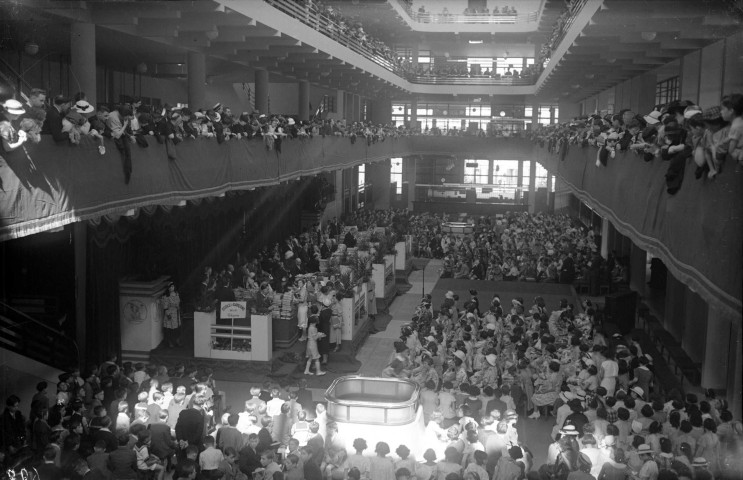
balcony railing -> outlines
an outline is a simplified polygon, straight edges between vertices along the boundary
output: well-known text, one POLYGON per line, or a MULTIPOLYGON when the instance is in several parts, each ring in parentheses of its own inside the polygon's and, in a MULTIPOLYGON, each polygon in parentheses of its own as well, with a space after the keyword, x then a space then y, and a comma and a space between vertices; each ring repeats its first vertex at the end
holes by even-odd
POLYGON ((392 51, 389 47, 377 41, 365 42, 349 33, 350 27, 328 16, 324 11, 320 11, 314 3, 309 6, 305 5, 300 5, 291 0, 265 0, 268 4, 329 37, 335 41, 374 62, 386 69, 402 77, 406 77, 406 71, 396 60, 392 51))
POLYGON ((418 23, 435 24, 511 24, 536 22, 538 18, 538 12, 519 13, 513 14, 512 13, 470 14, 419 12, 412 9, 408 2, 404 0, 397 0, 399 4, 403 7, 413 21, 418 23))
POLYGON ((505 86, 516 86, 533 85, 538 77, 535 76, 497 76, 493 77, 481 75, 469 75, 465 76, 449 75, 411 75, 407 79, 412 83, 418 84, 439 85, 482 85, 505 86))

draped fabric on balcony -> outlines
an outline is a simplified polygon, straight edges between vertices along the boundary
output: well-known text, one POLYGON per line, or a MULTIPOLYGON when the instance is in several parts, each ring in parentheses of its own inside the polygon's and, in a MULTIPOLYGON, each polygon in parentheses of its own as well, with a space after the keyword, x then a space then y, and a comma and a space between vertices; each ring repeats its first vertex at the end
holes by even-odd
MULTIPOLYGON (((368 145, 362 137, 352 144, 349 138, 321 137, 305 140, 284 140, 281 153, 274 150, 268 152, 261 141, 233 140, 218 145, 214 139, 187 140, 176 146, 177 160, 169 161, 164 146, 150 137, 148 149, 132 145, 133 172, 130 184, 125 185, 121 156, 111 141, 106 143, 106 155, 100 155, 96 145, 90 142, 76 146, 56 145, 47 137, 38 145, 28 145, 26 149, 3 154, 0 163, 0 241, 36 233, 80 220, 94 219, 103 215, 122 214, 128 209, 150 205, 174 203, 217 195, 227 191, 274 184, 304 175, 414 154, 451 152, 456 155, 471 142, 469 138, 431 137, 388 139, 368 145)), ((479 155, 493 155, 494 151, 509 159, 523 158, 530 152, 520 140, 489 140, 475 143, 467 148, 479 155)))
POLYGON ((673 274, 710 302, 715 301, 741 315, 743 241, 741 225, 741 182, 728 161, 727 170, 713 180, 694 180, 692 162, 687 162, 685 180, 678 193, 672 197, 665 192, 666 163, 659 160, 647 163, 633 154, 620 153, 603 168, 595 168, 596 148, 571 146, 564 160, 522 139, 423 136, 391 139, 369 145, 360 137, 353 145, 349 139, 333 137, 284 141, 281 153, 269 151, 258 141, 233 140, 219 145, 212 139, 187 140, 176 147, 178 160, 168 161, 164 146, 151 139, 149 148, 132 147, 133 174, 130 185, 124 184, 121 156, 112 143, 107 143, 107 155, 100 156, 95 145, 57 146, 47 137, 38 145, 0 156, 0 240, 28 235, 76 221, 94 219, 104 215, 121 214, 130 208, 173 203, 217 195, 222 192, 272 184, 309 174, 410 155, 451 155, 461 159, 534 159, 567 182, 576 195, 585 200, 638 245, 661 258, 673 274))
POLYGON ((658 160, 647 163, 641 157, 631 153, 618 152, 615 159, 610 159, 607 167, 596 168, 596 148, 571 146, 564 162, 557 155, 548 153, 546 148, 534 148, 534 159, 567 182, 573 192, 611 222, 619 232, 631 238, 634 243, 660 258, 677 278, 708 301, 717 301, 741 317, 741 293, 743 286, 743 260, 742 185, 731 161, 727 162, 726 171, 714 180, 696 180, 694 176, 695 165, 692 159, 687 160, 685 177, 678 193, 674 195, 667 194, 665 176, 669 163, 658 160))

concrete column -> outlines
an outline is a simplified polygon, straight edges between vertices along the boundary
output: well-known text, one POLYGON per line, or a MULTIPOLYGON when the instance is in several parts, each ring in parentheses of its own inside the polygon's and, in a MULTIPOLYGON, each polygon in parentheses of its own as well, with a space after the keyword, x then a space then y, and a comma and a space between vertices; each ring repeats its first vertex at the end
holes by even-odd
POLYGON ((517 204, 520 204, 521 202, 523 191, 523 160, 519 160, 517 164, 517 190, 515 196, 515 200, 517 204))
POLYGON ((743 330, 739 321, 732 323, 731 350, 730 362, 728 365, 728 370, 730 374, 727 379, 727 398, 734 418, 741 419, 743 400, 742 396, 743 390, 743 339, 742 334, 743 330))
POLYGON ((95 25, 91 23, 72 23, 70 37, 70 55, 72 76, 71 81, 72 89, 86 94, 87 101, 92 105, 96 106, 96 46, 95 25))
POLYGON ((536 177, 537 163, 534 159, 530 161, 529 182, 529 196, 528 200, 529 206, 529 213, 535 213, 536 193, 536 177))
POLYGON ((410 127, 410 128, 414 130, 417 126, 417 115, 418 103, 417 98, 412 98, 411 101, 410 127))
POLYGON ((206 108, 205 102, 206 76, 205 55, 198 52, 188 52, 187 61, 188 83, 188 98, 189 108, 195 111, 201 108, 206 108))
POLYGON ((551 107, 550 110, 550 124, 555 124, 556 122, 556 117, 554 107, 551 107))
POLYGON ((391 161, 388 159, 383 161, 371 164, 369 164, 372 175, 371 178, 372 185, 373 207, 375 209, 390 209, 390 179, 391 161))
POLYGON ((539 122, 539 104, 535 102, 532 106, 532 128, 535 129, 539 122))
POLYGON ((606 218, 602 218, 601 239, 601 248, 600 253, 603 258, 607 260, 609 252, 610 232, 610 221, 606 218))
POLYGON ((684 295, 686 290, 685 285, 680 282, 669 272, 666 281, 666 304, 664 316, 664 327, 668 332, 672 334, 677 341, 681 341, 685 333, 684 311, 685 299, 684 295))
POLYGON ((269 91, 268 70, 255 70, 255 108, 262 114, 269 115, 269 91))
POLYGON ((547 176, 547 188, 548 196, 551 191, 552 193, 553 177, 554 177, 552 174, 548 173, 547 176))
MULTIPOLYGON (((684 331, 681 345, 690 358, 696 362, 704 362, 705 358, 705 341, 707 337, 709 329, 708 322, 708 304, 697 294, 684 285, 684 301, 681 306, 682 310, 681 315, 684 322, 684 331)), ((727 332, 721 338, 727 339, 729 335, 729 327, 727 332)), ((722 350, 727 350, 727 342, 722 350)), ((716 368, 723 368, 719 364, 716 368)))
POLYGON ((726 311, 715 305, 709 305, 707 312, 706 339, 702 367, 702 383, 703 388, 727 389, 729 381, 734 374, 736 368, 740 368, 740 359, 735 357, 736 353, 740 348, 739 338, 740 328, 734 328, 735 323, 740 321, 726 311))
POLYGON ((416 180, 417 170, 416 166, 417 162, 417 156, 413 156, 405 158, 405 165, 407 172, 407 182, 408 196, 407 209, 412 212, 413 210, 413 201, 415 200, 416 188, 416 180))
POLYGON ((354 121, 360 121, 361 117, 361 108, 360 95, 358 94, 353 94, 353 117, 354 121))
POLYGON ((416 69, 418 66, 419 48, 417 44, 411 46, 411 62, 413 69, 416 69))
POLYGON ((310 86, 308 81, 304 80, 300 80, 298 83, 298 114, 300 120, 308 120, 312 112, 310 112, 310 98, 310 86))
POLYGON ((631 247, 629 258, 630 287, 641 295, 645 295, 646 284, 647 280, 646 275, 647 253, 646 251, 638 247, 633 243, 631 247))
POLYGON ((387 99, 383 99, 372 102, 372 106, 371 119, 376 124, 386 124, 391 122, 391 114, 392 104, 391 100, 387 99))
POLYGON ((342 118, 345 117, 345 92, 342 90, 336 90, 336 98, 335 113, 342 118))
POLYGON ((86 357, 86 336, 87 330, 86 313, 87 301, 86 303, 87 273, 87 222, 76 222, 73 226, 73 237, 75 280, 75 302, 76 342, 80 351, 80 361, 84 364, 79 366, 85 369, 86 357))
POLYGON ((639 96, 639 101, 636 107, 635 113, 645 114, 645 112, 649 112, 653 110, 655 103, 655 89, 657 82, 657 75, 653 73, 646 73, 640 77, 639 96))

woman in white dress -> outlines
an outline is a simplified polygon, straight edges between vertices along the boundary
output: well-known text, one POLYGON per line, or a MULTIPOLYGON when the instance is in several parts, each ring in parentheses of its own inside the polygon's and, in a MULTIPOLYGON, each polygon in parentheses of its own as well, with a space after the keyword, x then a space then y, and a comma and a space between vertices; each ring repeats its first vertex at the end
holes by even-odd
POLYGON ((306 281, 300 277, 296 282, 293 301, 297 306, 297 313, 298 327, 302 332, 299 341, 306 341, 307 337, 308 307, 306 281))
POLYGON ((619 371, 618 363, 616 361, 614 352, 612 348, 608 348, 603 353, 604 359, 601 364, 599 375, 601 379, 600 385, 607 389, 607 396, 614 396, 617 378, 619 371))

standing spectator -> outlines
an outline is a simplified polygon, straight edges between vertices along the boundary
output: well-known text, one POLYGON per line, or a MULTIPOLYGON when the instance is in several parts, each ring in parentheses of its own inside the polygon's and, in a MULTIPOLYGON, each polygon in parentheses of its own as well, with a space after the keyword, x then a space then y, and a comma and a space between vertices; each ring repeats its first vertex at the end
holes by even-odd
POLYGON ((205 404, 205 398, 199 394, 193 401, 193 407, 180 412, 175 428, 176 436, 177 440, 186 442, 192 446, 200 447, 204 436, 205 424, 205 419, 202 406, 205 404))
POLYGON ((8 99, 3 104, 3 110, 0 114, 0 138, 2 141, 3 149, 7 152, 13 151, 21 146, 27 139, 27 133, 23 130, 16 130, 12 122, 18 119, 25 111, 21 103, 14 99, 8 99))
POLYGON ((52 106, 47 109, 47 115, 42 130, 42 134, 50 134, 56 143, 68 140, 68 135, 62 131, 63 124, 62 126, 63 119, 69 110, 71 103, 70 99, 62 95, 57 95, 54 99, 52 106))
POLYGON ((137 457, 134 451, 129 445, 130 437, 128 433, 123 433, 118 436, 118 448, 109 454, 109 468, 112 473, 113 479, 118 480, 133 480, 138 478, 137 457))
POLYGON ((25 420, 20 410, 20 398, 15 395, 10 395, 6 401, 6 408, 2 416, 2 446, 11 454, 15 454, 19 449, 25 445, 26 441, 26 429, 25 420))

